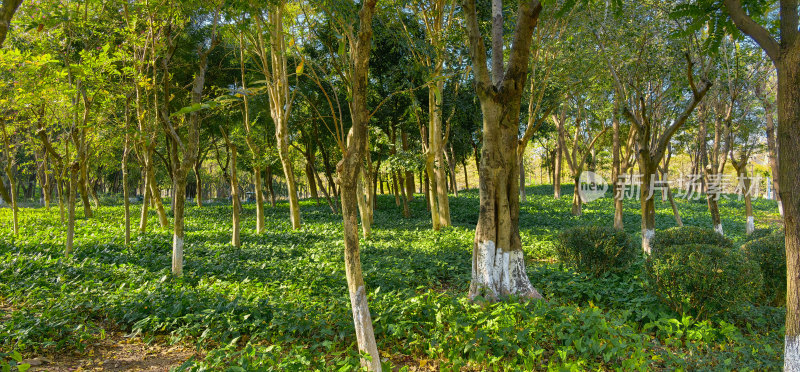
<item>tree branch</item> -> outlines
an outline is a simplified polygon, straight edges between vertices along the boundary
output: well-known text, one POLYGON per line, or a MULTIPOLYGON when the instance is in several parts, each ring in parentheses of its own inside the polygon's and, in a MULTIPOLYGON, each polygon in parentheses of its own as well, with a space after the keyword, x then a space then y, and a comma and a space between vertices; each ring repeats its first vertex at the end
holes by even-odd
MULTIPOLYGON (((778 42, 770 34, 764 27, 757 23, 745 13, 740 0, 724 0, 725 7, 735 25, 743 32, 748 35, 761 46, 773 62, 777 62, 780 58, 780 50, 778 42)), ((795 3, 795 13, 797 8, 795 3)))

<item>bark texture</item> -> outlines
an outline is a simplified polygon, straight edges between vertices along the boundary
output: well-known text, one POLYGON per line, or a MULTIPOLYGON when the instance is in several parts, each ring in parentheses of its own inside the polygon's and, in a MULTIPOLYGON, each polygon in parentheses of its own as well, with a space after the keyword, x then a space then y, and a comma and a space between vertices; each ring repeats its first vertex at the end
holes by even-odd
POLYGON ((346 276, 355 328, 357 345, 360 352, 370 355, 371 360, 361 359, 361 365, 371 371, 381 371, 381 364, 373 329, 371 316, 367 302, 365 286, 361 267, 358 230, 359 179, 363 166, 367 145, 367 126, 369 119, 369 113, 367 105, 367 78, 372 36, 372 20, 377 0, 365 0, 359 13, 359 26, 357 35, 348 36, 351 83, 351 99, 350 106, 352 125, 348 133, 342 159, 337 166, 341 187, 340 186, 344 232, 344 253, 346 276))
POLYGON ((493 1, 493 70, 491 79, 486 62, 486 52, 477 19, 475 0, 464 0, 462 4, 466 20, 471 58, 476 82, 475 86, 483 115, 483 146, 481 151, 479 171, 480 209, 473 248, 472 273, 469 295, 474 301, 477 297, 493 300, 512 295, 528 298, 541 298, 540 294, 531 284, 527 276, 518 225, 520 207, 519 202, 519 159, 516 151, 508 151, 518 148, 519 115, 522 91, 527 77, 528 61, 532 35, 542 7, 538 1, 525 1, 520 3, 513 45, 510 54, 507 72, 502 69, 502 15, 494 10, 503 7, 499 0, 493 1))

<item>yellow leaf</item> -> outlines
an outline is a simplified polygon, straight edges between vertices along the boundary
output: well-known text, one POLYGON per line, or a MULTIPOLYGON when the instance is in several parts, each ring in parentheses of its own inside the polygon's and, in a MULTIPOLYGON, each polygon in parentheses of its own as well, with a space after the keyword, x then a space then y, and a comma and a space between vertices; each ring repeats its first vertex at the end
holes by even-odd
POLYGON ((304 61, 301 59, 300 63, 297 65, 296 69, 296 73, 297 75, 301 75, 303 73, 304 61))

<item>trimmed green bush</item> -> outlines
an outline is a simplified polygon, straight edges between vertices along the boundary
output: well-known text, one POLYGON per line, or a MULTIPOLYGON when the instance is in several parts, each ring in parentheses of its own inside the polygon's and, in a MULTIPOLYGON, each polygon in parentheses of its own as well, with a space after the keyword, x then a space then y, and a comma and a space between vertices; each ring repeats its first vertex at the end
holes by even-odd
POLYGON ((749 242, 755 240, 775 234, 783 234, 783 229, 765 228, 760 228, 753 231, 753 232, 745 237, 745 242, 749 242))
POLYGON ((706 244, 720 246, 729 248, 733 248, 733 242, 729 239, 721 235, 714 230, 692 226, 685 226, 670 228, 656 233, 651 243, 654 250, 664 247, 677 245, 696 244, 706 244))
POLYGON ((625 271, 640 254, 639 250, 627 233, 623 231, 618 231, 610 227, 598 226, 581 226, 568 229, 562 232, 559 237, 559 242, 556 248, 556 255, 560 261, 573 267, 582 272, 597 276, 609 272, 618 272, 625 271))
POLYGON ((759 296, 763 287, 763 281, 758 264, 749 260, 743 252, 737 249, 706 244, 665 245, 654 251, 647 261, 646 271, 650 287, 654 295, 658 296, 669 307, 682 314, 690 314, 700 318, 708 317, 735 309, 759 296))
POLYGON ((764 282, 764 288, 762 296, 760 298, 764 303, 774 306, 780 306, 786 303, 786 268, 785 237, 781 232, 776 232, 760 238, 750 241, 742 246, 742 249, 746 254, 749 259, 759 265, 764 282))

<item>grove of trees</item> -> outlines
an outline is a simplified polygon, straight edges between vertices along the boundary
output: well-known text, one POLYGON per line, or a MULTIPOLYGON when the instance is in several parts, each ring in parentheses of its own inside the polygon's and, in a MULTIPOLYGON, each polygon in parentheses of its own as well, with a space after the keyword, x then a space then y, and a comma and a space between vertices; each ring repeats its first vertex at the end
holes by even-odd
POLYGON ((2 0, 0 15, 0 198, 13 216, 7 230, 18 237, 20 219, 34 203, 55 214, 64 227, 59 232, 66 260, 75 253, 76 219, 92 219, 104 203, 124 204, 124 225, 119 229, 126 246, 157 229, 147 217, 154 210, 160 229, 171 229, 171 274, 184 276, 186 222, 191 208, 208 208, 209 201, 230 204, 230 246, 242 247, 243 202, 255 202, 255 235, 268 234, 267 213, 279 203, 287 202, 292 231, 305 229, 301 200, 309 197, 341 217, 347 287, 362 367, 381 371, 381 356, 368 303, 370 284, 362 271, 361 249, 370 238, 379 194, 393 194, 397 220, 413 218, 415 199, 423 199, 432 234, 452 228, 457 218, 452 198, 472 185, 478 188, 479 210, 474 230, 468 299, 474 303, 541 299, 547 295, 528 275, 520 217, 531 179, 544 170, 555 199, 561 198, 563 180, 574 183, 571 213, 577 219, 590 202, 581 192, 584 173, 604 174, 615 197, 613 229, 625 230, 623 196, 639 200, 641 249, 648 258, 663 227, 657 226, 657 197, 669 201, 677 227, 687 223, 672 193, 684 190, 704 194, 712 230, 729 235, 718 193, 742 193, 746 204, 734 217, 746 222, 745 236, 755 232, 759 216, 754 211, 754 187, 775 193, 785 233, 786 283, 784 369, 800 372, 800 55, 800 9, 797 0, 677 0, 673 1, 519 0, 367 0, 249 1, 2 0))

